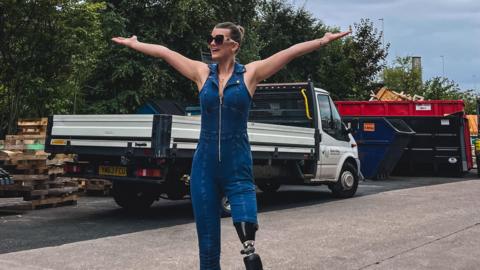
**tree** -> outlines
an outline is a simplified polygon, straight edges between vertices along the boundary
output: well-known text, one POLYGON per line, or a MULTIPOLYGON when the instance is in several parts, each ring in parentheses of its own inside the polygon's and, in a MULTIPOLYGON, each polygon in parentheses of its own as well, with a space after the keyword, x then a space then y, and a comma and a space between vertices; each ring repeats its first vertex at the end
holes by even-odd
MULTIPOLYGON (((263 38, 257 45, 260 49, 260 58, 264 59, 272 55, 297 43, 318 38, 327 32, 327 28, 310 13, 303 8, 297 8, 281 0, 261 1, 259 8, 259 17, 257 23, 257 27, 258 35, 263 38)), ((300 58, 294 60, 276 74, 267 80, 269 82, 280 82, 305 81, 309 78, 315 81, 319 81, 317 74, 322 55, 321 52, 308 54, 300 58)))
POLYGON ((393 67, 387 68, 384 70, 385 86, 390 89, 400 92, 404 92, 411 95, 418 95, 422 96, 427 100, 463 100, 465 103, 465 112, 471 114, 476 114, 476 98, 473 90, 462 91, 456 82, 444 77, 434 77, 423 83, 421 80, 421 71, 417 69, 412 68, 411 61, 411 57, 399 57, 393 67))
POLYGON ((465 112, 468 114, 476 114, 476 97, 473 90, 462 91, 459 87, 454 81, 444 77, 434 77, 434 78, 427 80, 423 86, 423 90, 421 94, 425 99, 432 100, 463 100, 465 103, 465 112))
POLYGON ((390 44, 382 44, 381 38, 383 34, 378 32, 369 19, 361 19, 359 23, 354 23, 354 34, 351 39, 346 39, 343 52, 347 57, 349 63, 350 71, 343 76, 347 79, 353 76, 350 88, 344 90, 345 92, 342 97, 345 99, 358 99, 362 100, 368 98, 371 92, 377 89, 378 85, 375 80, 379 74, 385 67, 385 62, 390 44))
POLYGON ((100 29, 98 11, 104 6, 100 3, 87 3, 83 1, 52 1, 22 1, 8 0, 0 3, 0 102, 0 133, 14 133, 16 126, 16 122, 19 117, 37 117, 44 116, 54 113, 71 112, 75 90, 82 84, 84 79, 95 64, 96 52, 103 47, 98 43, 98 37, 101 33, 100 29))
POLYGON ((412 69, 412 58, 407 56, 408 57, 397 57, 397 58, 393 66, 389 68, 385 68, 383 72, 384 83, 387 88, 394 90, 398 92, 404 92, 411 95, 422 95, 423 89, 423 83, 421 79, 421 71, 417 69, 412 69))
MULTIPOLYGON (((373 27, 373 23, 368 20, 363 20, 354 24, 355 30, 352 36, 332 43, 316 52, 311 53, 294 60, 267 81, 274 82, 297 81, 304 81, 310 78, 318 85, 330 91, 334 99, 362 99, 369 96, 371 90, 375 89, 375 78, 383 67, 389 45, 382 46, 380 33, 373 27)), ((281 0, 261 1, 259 10, 258 35, 262 37, 263 43, 259 43, 261 59, 297 43, 322 37, 328 31, 335 32, 340 30, 326 26, 312 15, 309 11, 303 8, 296 8, 281 0)))
MULTIPOLYGON (((231 21, 241 23, 247 27, 252 24, 255 17, 257 1, 251 0, 232 1, 228 2, 216 0, 144 1, 117 1, 108 2, 108 8, 103 15, 103 21, 104 35, 109 37, 137 35, 140 41, 161 44, 190 58, 200 60, 201 52, 208 50, 206 39, 214 25, 220 21, 231 21)), ((153 58, 109 42, 108 48, 100 56, 99 64, 83 89, 85 96, 85 101, 82 112, 91 113, 131 113, 148 99, 172 99, 189 103, 198 102, 196 86, 172 68, 162 60, 153 58)), ((242 47, 239 57, 242 61, 254 58, 258 55, 255 47, 246 45, 242 47)), ((246 41, 256 38, 254 34, 247 32, 246 41)))
MULTIPOLYGON (((304 8, 296 8, 284 0, 237 0, 233 1, 213 0, 146 0, 138 1, 116 0, 47 0, 43 1, 5 0, 0 3, 0 135, 14 132, 18 117, 37 117, 63 113, 132 113, 148 99, 172 99, 189 103, 198 103, 196 86, 162 61, 114 44, 110 41, 111 37, 137 35, 141 41, 162 44, 193 59, 201 60, 201 52, 208 51, 205 39, 215 24, 222 21, 230 21, 244 25, 247 31, 244 42, 238 56, 240 62, 245 63, 269 56, 296 43, 321 37, 328 31, 339 31, 325 25, 304 8)), ((304 56, 293 61, 268 81, 273 82, 304 81, 310 78, 318 85, 330 91, 335 99, 353 99, 367 96, 375 83, 374 79, 383 62, 386 52, 380 45, 380 36, 369 20, 363 20, 355 26, 355 34, 348 38, 334 42, 316 52, 304 56)))

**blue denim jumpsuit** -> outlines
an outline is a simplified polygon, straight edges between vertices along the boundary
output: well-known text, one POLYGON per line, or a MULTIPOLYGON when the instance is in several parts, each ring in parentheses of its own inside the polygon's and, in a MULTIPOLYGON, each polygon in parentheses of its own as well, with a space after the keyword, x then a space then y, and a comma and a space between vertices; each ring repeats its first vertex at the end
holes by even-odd
POLYGON ((257 223, 257 213, 256 196, 252 170, 252 159, 247 129, 248 114, 251 102, 251 97, 244 82, 245 67, 235 62, 234 71, 223 91, 223 100, 219 95, 217 68, 216 64, 209 65, 210 74, 199 94, 201 109, 201 129, 199 141, 193 159, 191 175, 191 194, 199 244, 200 262, 200 269, 220 269, 220 234, 221 198, 225 194, 230 201, 233 222, 246 222, 257 223))

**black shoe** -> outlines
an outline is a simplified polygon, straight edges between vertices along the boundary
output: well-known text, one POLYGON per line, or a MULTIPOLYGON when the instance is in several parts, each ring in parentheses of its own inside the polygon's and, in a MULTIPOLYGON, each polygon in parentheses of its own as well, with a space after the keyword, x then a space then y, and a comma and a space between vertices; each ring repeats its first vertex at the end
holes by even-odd
POLYGON ((263 268, 261 260, 259 255, 255 253, 254 253, 244 257, 244 261, 246 269, 247 270, 263 270, 263 268))

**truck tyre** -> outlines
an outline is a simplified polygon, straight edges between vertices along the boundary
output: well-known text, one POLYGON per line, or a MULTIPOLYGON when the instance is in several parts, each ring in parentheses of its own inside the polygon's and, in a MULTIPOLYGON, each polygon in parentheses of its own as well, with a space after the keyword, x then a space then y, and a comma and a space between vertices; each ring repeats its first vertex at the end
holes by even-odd
POLYGON ((113 197, 116 203, 123 208, 130 211, 142 211, 147 209, 151 206, 155 199, 155 197, 153 193, 147 191, 149 187, 135 184, 121 183, 113 183, 113 197))
POLYGON ((175 200, 180 200, 182 199, 189 193, 187 185, 182 180, 183 175, 184 177, 184 173, 182 173, 180 169, 176 168, 174 168, 171 165, 172 168, 169 169, 167 173, 165 187, 165 193, 167 194, 168 198, 168 199, 175 200))
POLYGON ((356 192, 358 185, 359 179, 357 169, 352 163, 346 162, 343 166, 337 182, 328 185, 329 189, 333 192, 334 197, 341 198, 348 198, 353 197, 356 192))
POLYGON ((261 183, 257 184, 257 185, 262 192, 267 193, 275 193, 279 189, 281 185, 279 183, 265 182, 263 183, 261 183))
POLYGON ((221 200, 221 216, 224 217, 230 217, 231 215, 231 206, 227 197, 225 196, 223 196, 221 200))

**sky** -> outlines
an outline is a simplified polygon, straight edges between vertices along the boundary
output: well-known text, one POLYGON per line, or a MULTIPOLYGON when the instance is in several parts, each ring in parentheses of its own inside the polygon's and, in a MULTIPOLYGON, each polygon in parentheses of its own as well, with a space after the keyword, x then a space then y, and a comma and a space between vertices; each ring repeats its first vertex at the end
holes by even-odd
POLYGON ((424 81, 436 76, 444 76, 456 82, 462 90, 473 89, 480 94, 480 0, 334 0, 291 0, 293 4, 298 7, 303 6, 326 25, 339 27, 343 30, 347 30, 349 25, 359 22, 361 18, 369 18, 378 30, 382 31, 382 18, 385 43, 390 43, 389 53, 387 64, 391 67, 396 57, 415 56, 420 56, 422 60, 423 74, 424 81))

